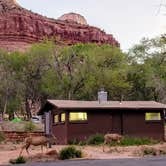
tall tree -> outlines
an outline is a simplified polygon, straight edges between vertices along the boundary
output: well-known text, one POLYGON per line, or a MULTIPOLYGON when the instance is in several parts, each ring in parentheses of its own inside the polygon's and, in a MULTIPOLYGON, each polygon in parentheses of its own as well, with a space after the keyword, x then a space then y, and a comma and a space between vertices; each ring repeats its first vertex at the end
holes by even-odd
POLYGON ((44 92, 52 94, 52 97, 63 99, 86 99, 93 100, 97 98, 97 91, 102 87, 106 88, 109 92, 111 99, 120 99, 127 91, 130 87, 126 80, 127 80, 127 60, 126 56, 122 53, 120 49, 115 47, 112 47, 108 45, 99 46, 95 44, 78 44, 73 46, 69 46, 62 48, 58 51, 54 52, 54 60, 52 66, 53 66, 43 78, 43 83, 42 85, 44 92))
POLYGON ((165 92, 166 94, 166 74, 165 76, 166 70, 166 44, 165 35, 163 35, 163 36, 152 39, 143 39, 140 44, 136 45, 129 51, 130 67, 129 80, 132 85, 131 98, 133 98, 139 100, 154 100, 166 103, 165 92))

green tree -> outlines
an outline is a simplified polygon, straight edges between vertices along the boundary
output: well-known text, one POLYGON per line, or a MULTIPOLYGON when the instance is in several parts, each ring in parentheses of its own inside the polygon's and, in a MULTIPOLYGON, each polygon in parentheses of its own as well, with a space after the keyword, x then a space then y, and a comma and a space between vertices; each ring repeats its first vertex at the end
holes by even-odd
POLYGON ((25 66, 26 61, 25 57, 20 53, 16 52, 12 53, 9 53, 2 51, 0 53, 0 71, 1 69, 0 76, 0 80, 1 84, 0 86, 0 90, 1 96, 0 94, 1 111, 3 114, 7 112, 11 116, 8 118, 12 119, 14 116, 14 112, 21 107, 21 106, 22 105, 17 103, 21 103, 22 88, 23 86, 21 82, 20 83, 20 78, 23 68, 24 64, 25 66), (13 110, 12 108, 13 106, 13 110))
POLYGON ((132 89, 130 94, 130 98, 132 99, 141 100, 154 100, 162 102, 166 102, 166 96, 165 98, 166 88, 166 74, 165 76, 166 70, 166 39, 164 34, 163 36, 152 39, 143 39, 140 44, 136 45, 129 51, 129 55, 130 71, 128 77, 128 79, 131 85, 132 85, 132 89))
POLYGON ((62 99, 87 99, 92 100, 96 99, 97 95, 97 91, 102 87, 106 88, 109 92, 111 99, 121 99, 122 96, 126 94, 126 93, 130 87, 127 81, 127 69, 128 69, 126 56, 122 53, 120 49, 115 47, 112 47, 108 45, 99 46, 95 44, 78 44, 73 46, 68 46, 54 51, 54 59, 52 64, 52 68, 47 72, 43 78, 42 88, 45 93, 49 93, 52 97, 62 99))

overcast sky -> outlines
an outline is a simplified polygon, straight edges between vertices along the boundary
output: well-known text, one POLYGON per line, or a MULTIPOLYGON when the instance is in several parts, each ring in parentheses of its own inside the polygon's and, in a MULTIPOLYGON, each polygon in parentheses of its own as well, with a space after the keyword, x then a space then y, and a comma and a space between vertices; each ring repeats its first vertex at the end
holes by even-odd
POLYGON ((166 8, 158 6, 161 4, 166 4, 166 0, 17 0, 20 5, 26 8, 43 15, 48 17, 55 18, 55 19, 59 17, 65 13, 74 12, 78 13, 82 15, 86 18, 89 25, 97 26, 108 33, 113 34, 115 38, 119 41, 123 50, 127 50, 129 48, 134 44, 138 43, 143 37, 154 37, 165 32, 166 34, 166 8), (158 11, 160 7, 160 12, 158 11))

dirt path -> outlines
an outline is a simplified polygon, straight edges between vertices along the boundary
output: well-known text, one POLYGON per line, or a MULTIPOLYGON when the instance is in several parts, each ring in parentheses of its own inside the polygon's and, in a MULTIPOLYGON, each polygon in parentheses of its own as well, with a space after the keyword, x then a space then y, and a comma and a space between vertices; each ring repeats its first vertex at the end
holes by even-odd
MULTIPOLYGON (((105 152, 103 152, 103 150, 102 146, 81 146, 77 148, 83 151, 84 158, 89 159, 106 159, 125 158, 129 158, 142 157, 136 152, 139 152, 144 146, 139 146, 121 147, 111 147, 111 148, 107 146, 105 149, 105 152)), ((20 151, 21 145, 15 144, 1 144, 0 147, 0 165, 7 164, 10 159, 13 159, 18 157, 20 151)), ((40 147, 31 147, 29 150, 31 156, 37 155, 37 154, 42 158, 41 150, 40 147)), ((44 152, 52 150, 56 150, 58 152, 65 146, 55 145, 50 149, 46 150, 45 148, 44 151, 44 152)), ((155 145, 152 147, 156 148, 162 148, 166 149, 166 143, 162 144, 155 145)), ((28 157, 28 156, 25 150, 23 153, 23 156, 28 157)))

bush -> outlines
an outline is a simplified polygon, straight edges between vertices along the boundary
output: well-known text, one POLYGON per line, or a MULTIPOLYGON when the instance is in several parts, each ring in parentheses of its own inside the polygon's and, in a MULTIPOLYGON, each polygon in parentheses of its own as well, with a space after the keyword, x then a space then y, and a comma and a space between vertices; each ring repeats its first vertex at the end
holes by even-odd
POLYGON ((104 136, 100 134, 95 134, 97 135, 90 136, 87 141, 87 144, 90 145, 99 145, 103 143, 104 141, 104 136))
POLYGON ((71 140, 67 143, 70 145, 76 145, 83 146, 87 144, 86 141, 80 141, 76 139, 72 140, 71 140))
POLYGON ((12 164, 19 164, 26 163, 26 159, 22 156, 17 157, 19 158, 14 159, 10 159, 9 162, 12 164))
POLYGON ((119 145, 126 146, 141 145, 146 145, 155 144, 159 143, 159 141, 147 138, 138 138, 128 137, 124 137, 121 141, 120 143, 115 142, 111 142, 110 145, 112 146, 119 145))
POLYGON ((143 154, 144 156, 147 155, 151 155, 156 156, 157 154, 156 150, 152 148, 147 148, 143 150, 143 154))
POLYGON ((60 152, 59 157, 60 155, 60 159, 65 160, 66 159, 77 158, 81 158, 82 157, 82 153, 79 149, 78 151, 74 146, 68 146, 70 147, 63 148, 60 152))
POLYGON ((71 140, 67 143, 70 145, 78 145, 80 141, 78 139, 74 139, 72 140, 71 140))
POLYGON ((1 130, 0 133, 0 142, 1 142, 5 140, 5 136, 3 132, 1 130))
POLYGON ((34 131, 36 127, 34 123, 31 121, 27 122, 24 126, 24 130, 28 132, 33 132, 34 131))

